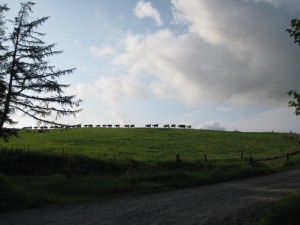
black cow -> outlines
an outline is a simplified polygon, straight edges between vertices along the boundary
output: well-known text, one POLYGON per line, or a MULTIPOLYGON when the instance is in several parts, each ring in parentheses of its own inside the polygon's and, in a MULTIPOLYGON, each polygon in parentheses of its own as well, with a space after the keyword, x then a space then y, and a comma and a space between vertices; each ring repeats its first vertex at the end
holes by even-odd
POLYGON ((166 124, 162 126, 165 128, 170 128, 169 124, 166 124))
POLYGON ((159 125, 157 124, 153 124, 152 127, 157 128, 158 128, 159 125))
POLYGON ((151 124, 147 124, 146 126, 145 124, 145 127, 150 128, 151 126, 151 124))
POLYGON ((179 128, 184 128, 182 129, 186 128, 186 125, 178 125, 179 128))
POLYGON ((176 124, 172 124, 171 127, 172 128, 176 128, 176 124))
POLYGON ((24 127, 21 129, 32 129, 32 127, 30 126, 28 127, 24 127))

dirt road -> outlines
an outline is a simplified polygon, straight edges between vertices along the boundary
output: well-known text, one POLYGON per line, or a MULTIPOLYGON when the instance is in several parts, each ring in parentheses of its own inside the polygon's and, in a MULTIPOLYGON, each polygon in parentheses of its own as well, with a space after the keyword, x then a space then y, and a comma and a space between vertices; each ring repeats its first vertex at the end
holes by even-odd
POLYGON ((16 212, 4 213, 0 214, 0 224, 11 225, 101 225, 169 225, 191 225, 214 224, 246 224, 245 219, 249 215, 258 207, 262 207, 266 204, 278 199, 285 195, 289 192, 300 188, 300 170, 293 170, 256 178, 246 179, 201 187, 170 192, 145 195, 120 199, 104 202, 68 207, 58 207, 39 209, 32 209, 16 212), (244 223, 240 222, 244 219, 244 223))

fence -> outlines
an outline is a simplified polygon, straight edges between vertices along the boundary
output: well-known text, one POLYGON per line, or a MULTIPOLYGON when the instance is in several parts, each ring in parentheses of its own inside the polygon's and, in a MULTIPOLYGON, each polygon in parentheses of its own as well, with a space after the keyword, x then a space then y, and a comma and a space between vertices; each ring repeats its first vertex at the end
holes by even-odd
MULTIPOLYGON (((224 160, 237 161, 252 161, 265 162, 274 160, 285 159, 289 161, 292 157, 300 154, 300 151, 295 151, 284 154, 277 156, 261 158, 259 157, 254 157, 257 155, 247 152, 245 153, 242 151, 239 153, 220 154, 214 153, 205 153, 194 158, 191 157, 186 154, 177 154, 173 155, 173 157, 169 154, 161 154, 149 153, 148 155, 144 155, 144 157, 138 156, 137 154, 133 153, 113 152, 115 153, 99 152, 94 154, 88 155, 83 155, 81 156, 101 159, 112 159, 119 160, 117 159, 126 160, 140 160, 145 161, 149 160, 162 161, 169 161, 173 159, 177 162, 184 161, 202 161, 206 162, 211 161, 220 161, 224 160)), ((22 153, 32 153, 36 152, 37 154, 54 155, 52 154, 65 156, 80 155, 80 154, 73 153, 72 149, 64 148, 52 150, 32 150, 28 145, 26 148, 22 147, 13 147, 15 148, 0 145, 0 151, 13 151, 22 153)))

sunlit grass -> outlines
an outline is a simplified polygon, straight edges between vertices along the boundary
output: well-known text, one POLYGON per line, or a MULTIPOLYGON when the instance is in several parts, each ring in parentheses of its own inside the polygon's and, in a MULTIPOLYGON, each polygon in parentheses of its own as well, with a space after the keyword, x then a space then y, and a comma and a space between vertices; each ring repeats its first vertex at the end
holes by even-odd
POLYGON ((40 151, 60 154, 64 153, 82 155, 99 158, 109 158, 132 159, 142 161, 154 160, 157 161, 174 160, 177 154, 184 160, 199 160, 204 159, 205 153, 208 159, 239 159, 242 151, 244 157, 250 157, 251 154, 257 158, 283 155, 296 149, 294 135, 283 133, 254 133, 232 132, 193 130, 167 129, 147 129, 143 128, 127 129, 83 128, 82 129, 58 130, 52 130, 46 133, 30 132, 21 131, 18 139, 13 137, 9 143, 0 142, 3 147, 28 149, 31 151, 40 151))

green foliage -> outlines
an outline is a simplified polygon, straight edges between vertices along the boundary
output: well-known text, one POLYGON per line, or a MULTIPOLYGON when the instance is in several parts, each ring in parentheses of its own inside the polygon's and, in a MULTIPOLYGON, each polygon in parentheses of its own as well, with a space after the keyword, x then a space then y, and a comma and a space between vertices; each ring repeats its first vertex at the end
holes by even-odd
POLYGON ((293 97, 294 100, 290 100, 289 103, 289 107, 295 107, 295 112, 293 113, 297 116, 299 116, 300 114, 300 94, 298 94, 296 90, 290 90, 288 93, 288 95, 293 97))
MULTIPOLYGON (((300 20, 293 18, 295 19, 292 19, 290 24, 291 28, 285 30, 290 34, 290 37, 294 38, 294 43, 298 44, 300 47, 300 20)), ((288 95, 293 97, 294 100, 289 101, 289 107, 295 107, 295 112, 294 112, 296 116, 300 115, 300 94, 298 94, 296 90, 290 90, 289 92, 288 90, 288 95)))
POLYGON ((294 38, 294 42, 300 46, 300 20, 295 18, 293 19, 292 19, 290 24, 291 28, 285 30, 291 35, 289 36, 294 38))

